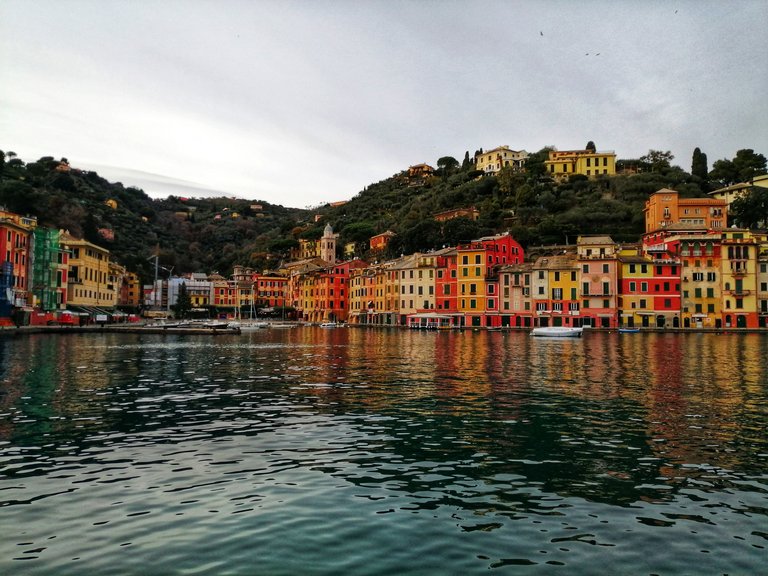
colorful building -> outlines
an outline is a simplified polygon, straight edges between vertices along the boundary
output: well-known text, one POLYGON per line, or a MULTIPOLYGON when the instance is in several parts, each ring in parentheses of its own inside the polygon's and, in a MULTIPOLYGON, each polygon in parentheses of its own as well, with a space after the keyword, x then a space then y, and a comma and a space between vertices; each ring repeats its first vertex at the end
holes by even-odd
POLYGON ((12 307, 21 308, 31 306, 32 300, 30 293, 30 258, 33 235, 37 222, 35 218, 25 217, 0 209, 0 275, 0 314, 9 317, 12 307))
POLYGON ((545 168, 548 174, 557 180, 563 179, 577 174, 589 177, 594 177, 600 175, 616 175, 616 154, 612 151, 596 151, 587 149, 585 150, 571 150, 565 151, 549 150, 549 158, 545 162, 545 168))
POLYGON ((727 226, 728 206, 725 200, 713 198, 680 198, 678 192, 668 189, 661 189, 651 195, 645 204, 644 212, 646 233, 680 224, 696 226, 703 229, 721 229, 727 226))
POLYGON ((511 150, 509 146, 503 145, 488 151, 476 154, 475 159, 475 169, 489 175, 496 174, 503 168, 510 167, 515 171, 521 171, 525 168, 525 163, 529 155, 525 150, 511 150))
POLYGON ((614 328, 618 326, 618 255, 617 246, 609 236, 586 236, 578 238, 577 245, 578 264, 581 270, 580 278, 581 316, 581 322, 585 325, 603 328, 614 328))
POLYGON ((109 251, 85 240, 75 238, 66 232, 60 235, 60 242, 63 248, 69 252, 67 284, 67 305, 86 309, 95 308, 100 310, 107 309, 112 309, 116 306, 119 286, 115 277, 110 271, 110 255, 109 251))
POLYGON ((68 252, 62 249, 60 242, 60 231, 46 228, 34 228, 34 256, 32 264, 32 282, 31 286, 32 298, 32 306, 46 312, 65 308, 67 301, 67 284, 68 252))
POLYGON ((582 317, 580 311, 579 280, 580 276, 578 255, 573 251, 568 253, 539 257, 532 267, 530 299, 535 312, 534 326, 562 326, 577 327, 582 326, 582 317))

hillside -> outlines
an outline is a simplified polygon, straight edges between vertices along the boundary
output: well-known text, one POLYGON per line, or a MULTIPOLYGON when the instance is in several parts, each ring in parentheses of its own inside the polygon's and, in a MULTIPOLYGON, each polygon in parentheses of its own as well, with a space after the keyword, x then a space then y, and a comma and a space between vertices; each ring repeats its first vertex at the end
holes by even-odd
POLYGON ((153 275, 153 264, 147 260, 158 250, 161 265, 176 272, 209 271, 231 272, 232 265, 238 263, 259 267, 271 267, 270 251, 285 252, 285 240, 291 237, 290 232, 309 217, 306 211, 266 203, 225 198, 203 199, 183 199, 173 197, 155 201, 139 189, 109 182, 95 172, 70 168, 66 159, 55 160, 51 157, 44 157, 34 162, 24 163, 19 157, 0 162, 0 205, 14 212, 37 217, 40 226, 69 230, 73 234, 110 250, 116 260, 147 279, 153 275))
POLYGON ((650 194, 663 187, 676 189, 684 196, 703 196, 707 182, 665 162, 658 166, 645 165, 642 173, 626 176, 573 177, 560 184, 546 177, 543 171, 547 148, 530 156, 525 174, 505 168, 495 176, 484 176, 474 168, 467 153, 462 164, 450 157, 439 158, 434 174, 421 178, 409 178, 406 171, 370 185, 343 206, 324 205, 313 212, 260 202, 226 198, 201 199, 172 197, 160 200, 152 199, 140 189, 106 181, 95 172, 71 168, 65 159, 42 158, 30 163, 0 151, 0 204, 15 212, 37 216, 39 225, 63 229, 110 250, 117 261, 149 279, 153 271, 149 258, 158 250, 161 265, 178 273, 198 271, 230 274, 235 263, 262 269, 274 268, 287 257, 299 238, 318 239, 327 222, 340 234, 339 249, 349 242, 356 242, 358 256, 367 257, 367 240, 373 235, 390 229, 397 234, 385 256, 428 250, 508 230, 525 246, 573 243, 579 234, 607 234, 619 241, 636 241, 643 231, 643 204, 650 194), (480 211, 477 222, 461 217, 441 224, 433 219, 434 214, 450 209, 470 207, 480 211))

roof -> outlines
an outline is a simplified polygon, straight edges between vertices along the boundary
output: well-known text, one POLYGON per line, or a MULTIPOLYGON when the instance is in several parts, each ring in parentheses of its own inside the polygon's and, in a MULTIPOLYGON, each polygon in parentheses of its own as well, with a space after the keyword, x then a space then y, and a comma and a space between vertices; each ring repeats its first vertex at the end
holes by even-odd
POLYGON ((589 245, 604 245, 609 244, 611 245, 615 243, 610 236, 602 235, 604 236, 579 236, 577 242, 578 246, 589 245))
POLYGON ((578 267, 577 256, 571 252, 566 254, 562 254, 550 256, 542 256, 536 259, 534 266, 537 269, 565 269, 576 268, 578 267))

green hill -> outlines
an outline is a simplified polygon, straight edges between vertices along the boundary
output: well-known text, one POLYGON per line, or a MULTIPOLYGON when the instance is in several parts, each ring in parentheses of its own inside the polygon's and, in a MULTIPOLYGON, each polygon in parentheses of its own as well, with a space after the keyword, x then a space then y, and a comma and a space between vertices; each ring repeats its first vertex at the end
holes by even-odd
POLYGON ((267 270, 287 258, 299 238, 319 238, 327 222, 340 234, 339 251, 348 242, 356 242, 356 256, 367 257, 367 240, 373 235, 390 229, 397 234, 386 257, 449 246, 488 234, 510 231, 523 246, 573 243, 580 234, 607 234, 619 241, 636 241, 644 230, 643 209, 647 196, 661 188, 673 188, 685 196, 702 196, 708 188, 706 180, 664 163, 656 167, 640 161, 619 161, 617 166, 638 165, 646 171, 635 175, 587 177, 575 176, 560 184, 546 177, 544 166, 548 148, 530 156, 525 174, 505 168, 495 176, 485 176, 475 170, 466 153, 463 164, 447 156, 435 162, 439 167, 432 176, 408 179, 407 170, 368 186, 344 205, 325 205, 312 212, 256 201, 227 198, 182 198, 152 199, 140 189, 106 181, 95 172, 70 168, 66 159, 43 158, 26 164, 12 153, 0 154, 0 204, 12 211, 36 216, 41 226, 65 229, 111 251, 117 261, 149 279, 153 271, 148 259, 158 250, 161 265, 178 273, 200 271, 230 274, 235 263, 267 270), (471 206, 479 211, 479 220, 459 218, 440 224, 432 218, 437 212, 471 206))

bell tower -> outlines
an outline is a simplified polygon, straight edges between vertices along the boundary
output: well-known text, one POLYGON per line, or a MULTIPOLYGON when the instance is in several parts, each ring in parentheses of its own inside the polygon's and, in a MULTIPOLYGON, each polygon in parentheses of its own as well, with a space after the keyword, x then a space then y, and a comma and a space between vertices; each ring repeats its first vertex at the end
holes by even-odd
POLYGON ((330 264, 335 264, 336 260, 336 237, 329 222, 325 227, 323 235, 321 239, 320 254, 320 258, 330 264))

